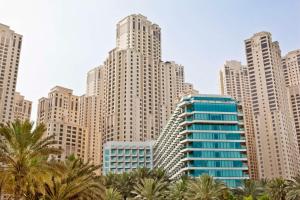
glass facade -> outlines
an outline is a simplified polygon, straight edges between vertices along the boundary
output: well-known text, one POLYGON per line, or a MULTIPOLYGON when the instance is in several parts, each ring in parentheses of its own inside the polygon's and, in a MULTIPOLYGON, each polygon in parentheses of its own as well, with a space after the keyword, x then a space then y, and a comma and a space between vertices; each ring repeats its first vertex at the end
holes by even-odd
POLYGON ((192 96, 184 97, 178 105, 176 110, 165 128, 159 137, 155 144, 154 159, 156 167, 161 167, 167 170, 170 176, 175 179, 185 175, 196 177, 202 174, 208 174, 217 179, 224 181, 229 187, 236 187, 240 185, 242 180, 249 178, 248 173, 247 159, 245 141, 243 122, 243 118, 240 105, 231 97, 214 95, 202 95, 200 96, 192 96), (171 148, 164 147, 169 144, 171 148), (174 166, 168 164, 172 162, 174 166), (173 154, 173 157, 168 156, 173 154))
POLYGON ((144 142, 117 142, 109 142, 104 145, 104 149, 103 162, 104 160, 103 169, 103 173, 104 175, 110 172, 115 173, 129 172, 135 169, 145 167, 151 169, 153 168, 153 147, 154 141, 144 142))

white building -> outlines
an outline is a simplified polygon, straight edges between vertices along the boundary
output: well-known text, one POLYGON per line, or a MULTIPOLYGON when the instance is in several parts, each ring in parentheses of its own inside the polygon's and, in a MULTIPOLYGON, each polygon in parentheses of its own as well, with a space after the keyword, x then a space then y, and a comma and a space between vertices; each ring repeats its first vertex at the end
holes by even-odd
POLYGON ((22 43, 22 36, 16 33, 7 26, 0 23, 0 82, 0 123, 7 122, 14 120, 14 108, 15 102, 14 104, 16 85, 18 72, 20 56, 21 49, 22 43))

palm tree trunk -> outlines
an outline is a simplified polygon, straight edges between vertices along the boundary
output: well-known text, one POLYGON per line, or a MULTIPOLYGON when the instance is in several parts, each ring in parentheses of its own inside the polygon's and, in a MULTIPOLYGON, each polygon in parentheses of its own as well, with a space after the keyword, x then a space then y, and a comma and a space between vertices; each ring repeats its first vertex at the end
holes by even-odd
POLYGON ((21 188, 19 184, 18 185, 18 181, 14 192, 14 200, 21 200, 21 188))

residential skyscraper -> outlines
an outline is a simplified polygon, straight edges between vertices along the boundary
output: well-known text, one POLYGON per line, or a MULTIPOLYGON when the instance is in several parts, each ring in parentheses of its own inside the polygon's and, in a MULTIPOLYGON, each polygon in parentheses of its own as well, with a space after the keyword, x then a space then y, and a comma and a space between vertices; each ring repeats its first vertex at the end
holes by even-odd
POLYGON ((285 81, 289 95, 290 101, 290 105, 292 110, 292 114, 293 114, 296 131, 299 150, 300 152, 300 49, 294 51, 292 51, 282 58, 282 69, 283 67, 285 81))
POLYGON ((154 166, 162 168, 167 172, 171 179, 178 179, 183 176, 197 177, 203 174, 208 174, 219 180, 224 181, 229 187, 239 187, 244 179, 249 179, 247 161, 246 147, 245 138, 243 116, 241 112, 241 107, 236 100, 229 96, 213 95, 191 95, 182 98, 168 122, 156 141, 154 148, 154 166))
POLYGON ((87 73, 86 89, 86 93, 85 96, 101 96, 103 92, 104 71, 104 67, 102 65, 91 70, 87 73))
POLYGON ((147 18, 141 15, 131 15, 120 21, 117 25, 117 47, 108 53, 109 55, 105 62, 105 84, 104 119, 103 137, 104 143, 108 141, 138 141, 153 140, 159 132, 161 126, 160 117, 160 75, 159 71, 160 59, 160 27, 147 20, 147 18))
POLYGON ((24 96, 22 96, 19 92, 15 92, 15 96, 14 101, 15 101, 14 110, 14 119, 18 119, 22 121, 29 120, 30 120, 31 113, 32 107, 32 101, 26 100, 24 96))
POLYGON ((151 22, 144 16, 139 14, 129 16, 120 21, 117 25, 117 47, 109 52, 109 56, 104 63, 103 72, 104 98, 102 108, 103 118, 102 119, 103 144, 109 141, 143 141, 156 139, 161 130, 166 123, 174 108, 176 103, 175 99, 183 92, 184 77, 183 66, 179 65, 174 62, 161 62, 161 30, 159 26, 151 22))
POLYGON ((249 164, 249 174, 252 179, 257 179, 259 178, 258 174, 256 149, 255 134, 253 122, 250 89, 248 71, 247 66, 243 65, 238 61, 231 60, 225 62, 224 66, 220 72, 220 76, 221 94, 224 95, 229 95, 241 103, 243 111, 244 116, 245 130, 247 149, 248 160, 249 164))
POLYGON ((58 142, 55 146, 63 150, 62 154, 56 158, 60 160, 64 160, 68 156, 72 154, 85 160, 87 160, 86 150, 87 146, 87 135, 86 131, 84 127, 80 125, 79 121, 80 113, 80 97, 73 94, 73 90, 63 87, 57 86, 52 88, 47 98, 43 98, 39 99, 38 110, 37 123, 43 123, 47 126, 47 131, 46 136, 55 134, 55 140, 58 142))
POLYGON ((97 165, 101 164, 102 154, 102 144, 101 119, 102 115, 101 106, 101 99, 99 96, 95 95, 91 96, 86 96, 84 95, 80 97, 80 115, 79 122, 80 126, 84 127, 86 131, 86 153, 87 159, 91 161, 92 164, 97 165))
POLYGON ((22 43, 22 36, 16 33, 7 26, 0 23, 0 122, 8 122, 14 120, 14 102, 16 85, 20 56, 21 49, 22 43))
POLYGON ((284 76, 281 63, 281 54, 278 42, 273 42, 270 33, 266 32, 255 33, 251 38, 245 40, 245 46, 247 61, 251 99, 257 153, 259 174, 260 178, 270 178, 279 177, 290 178, 299 174, 299 154, 294 123, 290 110, 288 98, 286 98, 288 94, 286 90, 284 76))
POLYGON ((184 83, 183 88, 183 94, 179 96, 191 95, 189 94, 195 95, 199 94, 199 91, 195 89, 194 88, 193 84, 189 83, 184 83))
POLYGON ((104 99, 104 68, 102 65, 91 70, 87 73, 86 94, 80 97, 80 117, 79 121, 80 125, 86 129, 87 139, 87 143, 86 141, 87 147, 87 159, 91 161, 94 165, 100 165, 102 160, 102 141, 103 109, 102 107, 104 99))
POLYGON ((131 15, 121 20, 117 25, 117 29, 116 48, 110 51, 107 58, 102 65, 91 70, 87 73, 86 94, 80 97, 80 102, 79 125, 85 128, 87 136, 87 158, 91 160, 96 164, 102 164, 102 154, 104 144, 110 141, 118 141, 137 142, 153 140, 156 138, 172 113, 179 98, 184 94, 196 93, 192 85, 184 83, 184 67, 172 61, 165 62, 161 61, 161 39, 159 26, 150 22, 145 16, 139 15, 131 15))

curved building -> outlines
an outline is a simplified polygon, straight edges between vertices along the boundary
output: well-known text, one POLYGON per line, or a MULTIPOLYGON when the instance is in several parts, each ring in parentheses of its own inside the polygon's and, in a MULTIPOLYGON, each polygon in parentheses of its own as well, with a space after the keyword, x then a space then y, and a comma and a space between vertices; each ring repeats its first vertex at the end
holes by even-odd
POLYGON ((177 179, 185 175, 193 177, 197 177, 203 174, 208 174, 218 179, 224 181, 229 187, 236 187, 240 185, 242 180, 249 178, 247 160, 246 145, 244 129, 243 116, 241 113, 241 107, 236 100, 229 96, 209 95, 199 95, 195 96, 187 96, 182 98, 175 111, 157 140, 154 147, 154 166, 164 168, 172 179, 177 179))

